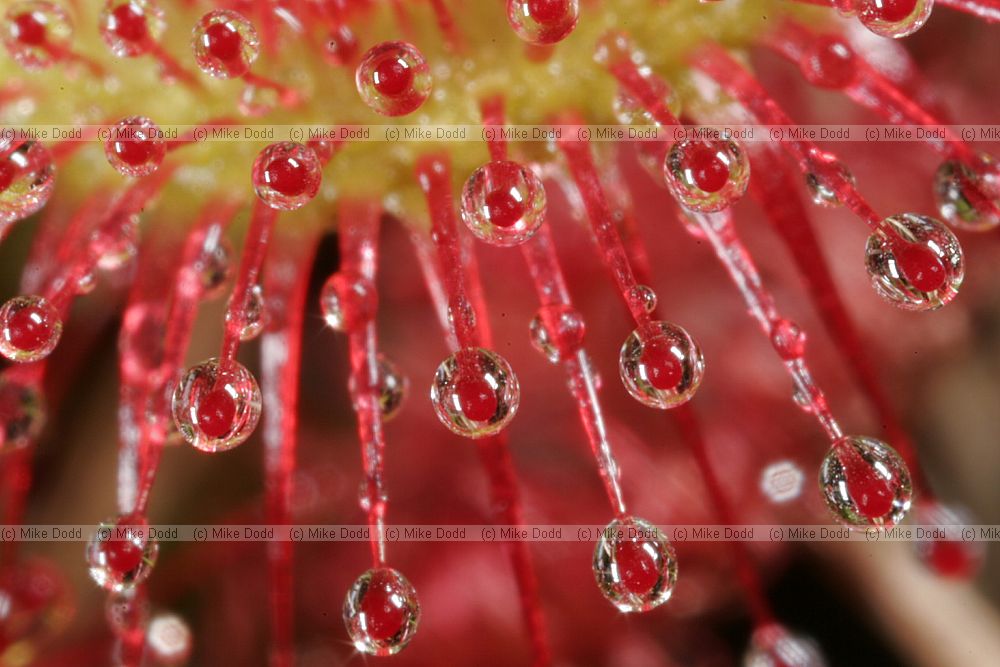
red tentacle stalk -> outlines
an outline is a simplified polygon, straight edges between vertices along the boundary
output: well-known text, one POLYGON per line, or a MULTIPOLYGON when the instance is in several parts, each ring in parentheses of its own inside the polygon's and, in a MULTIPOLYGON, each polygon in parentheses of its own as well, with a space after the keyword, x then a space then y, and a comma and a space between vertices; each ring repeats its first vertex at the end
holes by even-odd
POLYGON ((251 304, 254 288, 258 285, 259 277, 267 252, 274 226, 279 212, 258 199, 254 202, 249 226, 234 286, 225 317, 225 328, 221 356, 227 360, 235 360, 244 330, 248 320, 248 310, 251 304))
MULTIPOLYGON (((468 266, 463 260, 451 188, 450 165, 446 156, 429 155, 417 161, 416 172, 428 204, 432 225, 434 244, 438 252, 438 263, 448 301, 448 322, 460 349, 475 348, 484 345, 489 336, 485 322, 476 322, 476 302, 481 301, 478 291, 473 288, 468 273, 468 266)), ((497 520, 510 525, 523 525, 522 512, 516 477, 504 434, 476 439, 478 451, 489 478, 493 505, 498 514, 497 520)), ((522 611, 533 647, 534 663, 538 665, 550 664, 551 657, 533 564, 526 543, 518 541, 507 545, 518 586, 522 611)), ((462 354, 460 364, 474 363, 474 358, 462 354)))
POLYGON ((466 42, 460 30, 456 24, 452 13, 446 4, 444 0, 430 0, 431 5, 439 28, 449 49, 455 52, 462 52, 466 50, 466 42))
MULTIPOLYGON (((266 330, 261 339, 262 379, 261 390, 268 407, 264 417, 263 428, 265 479, 265 512, 269 525, 290 524, 296 462, 299 388, 302 334, 309 279, 317 238, 314 232, 302 234, 284 233, 278 236, 270 261, 275 268, 265 277, 265 290, 268 295, 266 330)), ((293 543, 288 540, 268 543, 269 594, 271 638, 270 663, 273 667, 293 667, 295 653, 293 587, 293 543)))
POLYGON ((935 5, 944 6, 959 11, 970 14, 991 23, 995 23, 1000 22, 1000 0, 935 0, 935 5))

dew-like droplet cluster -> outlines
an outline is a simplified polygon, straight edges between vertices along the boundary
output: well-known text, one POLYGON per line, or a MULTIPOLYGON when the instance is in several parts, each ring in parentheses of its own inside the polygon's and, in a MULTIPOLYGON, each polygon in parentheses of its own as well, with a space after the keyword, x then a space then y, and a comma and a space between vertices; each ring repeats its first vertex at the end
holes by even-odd
POLYGON ((420 606, 415 590, 408 580, 396 570, 383 567, 367 571, 356 580, 349 590, 343 608, 343 618, 352 642, 357 650, 372 656, 389 656, 397 653, 405 647, 416 633, 420 618, 420 606))
POLYGON ((68 15, 64 9, 55 3, 41 0, 11 3, 4 16, 0 37, 7 52, 19 65, 29 70, 38 70, 47 68, 58 62, 66 51, 72 36, 72 26, 68 15))
POLYGON ((124 175, 134 177, 146 176, 156 171, 162 163, 166 153, 166 146, 161 129, 148 117, 134 116, 123 119, 110 128, 110 134, 104 145, 105 154, 111 166, 124 175))
POLYGON ((840 521, 848 525, 890 527, 902 521, 911 506, 913 489, 908 469, 898 453, 882 441, 866 436, 845 436, 835 443, 824 458, 820 471, 820 486, 828 507, 840 521))
POLYGON ((856 7, 858 18, 863 25, 877 35, 890 38, 899 38, 909 36, 921 28, 929 18, 933 8, 933 0, 858 0, 856 7))
MULTIPOLYGON (((408 393, 409 383, 407 378, 399 370, 395 364, 380 353, 377 358, 376 373, 376 394, 383 421, 388 421, 397 415, 405 400, 408 393)), ((354 395, 357 390, 353 376, 349 379, 349 391, 354 395)))
POLYGON ((153 50, 166 28, 166 22, 163 10, 154 0, 107 0, 101 13, 99 21, 99 31, 105 43, 116 56, 129 58, 141 56, 149 53, 153 50))
POLYGON ((750 645, 743 659, 743 667, 826 667, 826 662, 816 644, 812 639, 789 632, 785 627, 773 622, 755 629, 750 645))
POLYGON ((332 329, 343 332, 352 330, 367 323, 374 318, 378 304, 377 290, 372 282, 361 276, 342 270, 330 276, 323 287, 320 296, 320 304, 325 323, 332 329))
POLYGON ((131 590, 149 577, 156 560, 159 550, 158 541, 149 537, 146 520, 137 515, 123 515, 114 520, 103 522, 87 544, 86 557, 91 578, 101 587, 111 592, 120 593, 131 590))
POLYGON ((669 190, 681 205, 690 210, 701 212, 715 212, 731 206, 743 196, 749 183, 750 171, 749 161, 740 145, 732 139, 686 139, 673 144, 666 156, 663 166, 664 179, 669 190))
POLYGON ((988 231, 1000 225, 1000 187, 996 161, 992 156, 982 153, 977 156, 979 164, 975 167, 958 160, 945 160, 936 171, 934 182, 934 193, 938 208, 943 220, 951 226, 970 231, 988 231))
POLYGON ((10 361, 19 362, 33 362, 46 358, 56 347, 62 334, 62 322, 58 310, 47 300, 40 296, 18 296, 7 301, 0 308, 0 354, 10 361))
POLYGON ((461 216, 466 225, 479 239, 494 245, 508 247, 520 244, 532 237, 544 220, 546 204, 545 190, 540 180, 530 168, 513 161, 492 161, 476 170, 465 183, 461 199, 461 216))
POLYGON ((596 545, 593 561, 593 569, 599 590, 616 607, 623 612, 645 612, 660 606, 670 598, 677 579, 678 569, 676 555, 668 540, 656 526, 642 519, 630 516, 615 519, 605 527, 596 545))
POLYGON ((551 362, 556 363, 573 357, 582 348, 586 326, 581 313, 570 305, 560 304, 542 306, 529 323, 529 334, 533 346, 551 362))
POLYGON ((433 82, 427 62, 419 50, 411 44, 399 41, 378 44, 365 53, 356 71, 356 86, 365 104, 377 113, 386 116, 401 116, 411 113, 421 106, 430 95, 433 82))
POLYGON ((253 164, 252 175, 252 184, 259 199, 272 208, 287 211, 301 208, 315 197, 319 190, 322 179, 322 166, 314 150, 307 146, 293 142, 279 142, 269 146, 259 153, 253 164))
POLYGON ((45 409, 43 397, 37 384, 23 381, 11 374, 2 374, 0 378, 0 454, 25 447, 36 441, 45 423, 45 409))
POLYGON ((55 181, 55 165, 50 153, 41 143, 34 141, 12 141, 6 136, 0 139, 0 224, 17 221, 29 216, 43 208, 51 196, 55 181))
POLYGON ((866 266, 874 288, 879 295, 897 307, 907 310, 925 311, 940 308, 954 299, 964 277, 964 260, 962 250, 956 237, 941 223, 927 216, 908 213, 888 217, 881 222, 869 238, 866 249, 866 266))
POLYGON ((705 365, 701 350, 687 332, 680 327, 666 322, 653 322, 647 332, 640 327, 632 332, 622 346, 619 359, 619 372, 626 389, 637 400, 647 406, 660 409, 668 409, 685 403, 693 397, 702 379, 705 365))
POLYGON ((199 450, 212 453, 229 450, 243 443, 254 431, 261 414, 261 394, 256 379, 248 370, 236 361, 215 358, 194 366, 186 371, 174 391, 172 399, 172 414, 178 430, 187 442, 199 450))
POLYGON ((193 30, 192 46, 196 64, 204 72, 214 77, 223 79, 240 77, 248 73, 259 54, 259 39, 252 23, 243 15, 231 10, 214 10, 204 15, 193 30))
POLYGON ((579 18, 579 0, 507 0, 507 18, 510 25, 519 38, 531 44, 552 44, 563 40, 573 31, 579 18))
POLYGON ((431 399, 435 412, 442 424, 458 435, 470 438, 479 438, 497 433, 507 425, 516 413, 520 399, 520 390, 516 376, 507 361, 495 352, 481 348, 465 348, 448 357, 437 369, 431 387, 431 399))

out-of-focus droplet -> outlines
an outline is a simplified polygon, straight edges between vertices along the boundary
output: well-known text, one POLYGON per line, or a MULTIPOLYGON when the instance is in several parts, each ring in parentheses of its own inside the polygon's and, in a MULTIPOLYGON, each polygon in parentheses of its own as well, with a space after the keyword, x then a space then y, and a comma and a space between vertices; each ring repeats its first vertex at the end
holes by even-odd
POLYGON ((367 571, 356 580, 348 592, 343 609, 343 618, 349 634, 356 649, 364 653, 375 656, 386 656, 398 653, 411 641, 417 630, 420 617, 420 605, 414 588, 402 574, 392 568, 380 568, 367 571))
MULTIPOLYGON (((409 383, 407 379, 390 360, 379 354, 377 361, 376 392, 383 420, 388 421, 397 415, 405 400, 408 391, 409 383)), ((349 391, 353 394, 357 391, 353 376, 349 381, 349 391)))
MULTIPOLYGON (((240 340, 246 342, 257 338, 263 330, 266 323, 266 304, 262 286, 258 284, 252 286, 247 297, 241 314, 242 318, 240 333, 240 340)), ((227 321, 231 311, 227 310, 227 321)))
MULTIPOLYGON (((23 557, 13 561, 0 569, 0 623, 5 650, 21 641, 41 643, 50 640, 64 630, 72 619, 74 612, 74 596, 71 588, 59 569, 53 563, 37 558, 23 559, 23 557)), ((3 655, 9 656, 10 652, 5 651, 3 655)))
POLYGON ((908 469, 898 453, 882 441, 864 436, 845 436, 834 444, 825 457, 820 470, 820 486, 828 506, 837 518, 847 525, 889 527, 899 523, 910 509, 912 498, 912 485, 908 469))
POLYGON ((923 499, 917 506, 915 523, 927 527, 916 543, 917 553, 922 562, 932 571, 942 577, 961 580, 970 580, 978 574, 984 562, 986 549, 982 542, 966 540, 962 532, 966 527, 977 523, 964 508, 950 507, 932 499, 923 499))
POLYGON ((438 367, 431 388, 431 400, 439 420, 448 428, 457 434, 470 438, 477 438, 495 434, 507 425, 516 413, 520 398, 520 391, 516 376, 506 360, 494 352, 480 348, 466 348, 452 355, 438 367))
POLYGON ((99 31, 103 40, 115 55, 122 57, 137 57, 151 52, 162 35, 166 27, 164 13, 161 7, 152 0, 107 0, 99 18, 99 31))
POLYGON ((921 28, 929 18, 933 8, 933 0, 859 0, 856 4, 857 14, 861 23, 872 32, 883 37, 894 38, 905 37, 912 34, 921 28))
POLYGON ((45 424, 45 409, 44 400, 38 384, 22 381, 10 373, 0 374, 0 453, 22 448, 35 442, 45 424))
POLYGON ((956 237, 941 223, 927 216, 907 213, 888 217, 881 222, 869 238, 866 249, 866 266, 876 292, 895 306, 907 310, 925 311, 940 308, 954 299, 964 277, 964 262, 962 250, 956 237))
POLYGON ((989 231, 1000 225, 1000 216, 996 213, 1000 205, 1000 198, 994 173, 997 168, 996 159, 986 154, 978 154, 980 164, 978 169, 957 160, 945 160, 935 173, 934 192, 939 211, 946 223, 958 228, 971 231, 989 231), (980 210, 979 201, 986 210, 980 210))
POLYGON ((793 634, 779 624, 772 623, 756 628, 743 661, 743 667, 825 667, 826 663, 815 642, 809 638, 793 634))
POLYGON ((815 151, 813 155, 814 163, 824 174, 808 172, 805 177, 806 184, 811 194, 813 202, 819 206, 826 208, 836 208, 842 205, 838 192, 839 186, 844 183, 854 186, 856 182, 854 175, 845 164, 829 153, 815 151))
POLYGON ((573 31, 579 18, 579 0, 507 0, 507 20, 516 35, 523 40, 533 44, 551 44, 563 40, 573 31))
POLYGON ((670 598, 677 578, 678 569, 676 556, 670 543, 657 527, 644 520, 633 517, 616 518, 603 530, 594 552, 593 569, 598 586, 602 593, 615 607, 624 612, 645 612, 660 606, 670 598))
POLYGON ((259 420, 261 412, 261 394, 256 380, 248 370, 237 362, 215 358, 197 365, 187 370, 175 389, 172 399, 172 414, 179 431, 186 441, 197 449, 207 452, 217 452, 229 450, 241 444, 251 435, 259 420))
POLYGON ((158 664, 167 667, 174 667, 186 664, 192 651, 193 640, 191 631, 184 619, 174 613, 164 613, 153 618, 148 627, 146 637, 147 645, 152 656, 158 664))
POLYGON ((51 196, 55 182, 55 163, 50 153, 41 143, 33 141, 13 142, 6 139, 0 139, 0 224, 12 222, 28 217, 43 208, 51 196))
POLYGON ((324 45, 324 56, 331 65, 338 66, 348 65, 355 57, 358 51, 358 43, 356 35, 347 24, 339 24, 331 30, 324 45))
POLYGON ((476 170, 468 179, 463 189, 461 201, 461 213, 463 221, 478 238, 490 244, 507 247, 519 244, 533 236, 544 220, 546 205, 546 192, 540 180, 531 169, 518 163, 509 161, 493 161, 476 170))
POLYGON ((806 336, 800 327, 794 322, 783 317, 772 322, 770 336, 772 345, 783 361, 793 361, 801 358, 805 355, 806 336))
POLYGON ((662 409, 668 409, 685 403, 693 396, 701 381, 704 371, 704 360, 700 349, 687 332, 678 326, 665 322, 653 322, 650 332, 643 332, 637 329, 627 338, 620 351, 619 370, 624 386, 634 398, 647 406, 662 409))
POLYGON ((532 345, 551 362, 555 363, 573 357, 582 347, 586 327, 581 313, 570 305, 558 304, 541 307, 529 324, 529 331, 532 345))
POLYGON ((798 498, 801 494, 805 476, 801 468, 792 461, 780 461, 767 466, 761 473, 760 482, 760 489, 769 500, 774 503, 784 503, 798 498))
POLYGON ((832 89, 841 89, 852 83, 858 70, 855 55, 851 47, 842 38, 830 36, 820 36, 811 42, 800 57, 799 65, 804 76, 812 85, 832 89))
POLYGON ((58 310, 47 300, 40 296, 19 296, 10 299, 0 307, 0 354, 12 362, 34 362, 46 357, 57 347, 62 331, 62 322, 58 310))
POLYGON ((320 297, 320 305, 326 324, 333 329, 339 331, 348 331, 364 325, 374 317, 377 310, 378 300, 376 288, 370 281, 360 276, 342 271, 331 275, 324 285, 320 297))
POLYGON ((231 250, 227 240, 221 236, 221 227, 215 226, 208 231, 201 253, 195 263, 195 269, 199 275, 203 298, 211 298, 220 294, 229 277, 231 269, 231 250))
POLYGON ((364 55, 356 71, 356 85, 364 103, 377 113, 387 116, 399 116, 409 114, 421 106, 430 95, 433 81, 427 62, 416 47, 406 42, 395 41, 378 44, 364 55))
POLYGON ((746 154, 737 142, 731 139, 708 140, 698 139, 687 139, 675 143, 667 153, 663 166, 665 183, 678 202, 687 209, 700 212, 715 212, 731 206, 743 196, 749 183, 750 167, 746 154))
POLYGON ((213 10, 204 15, 194 27, 192 45, 196 63, 202 71, 216 78, 235 78, 247 74, 259 55, 259 40, 255 28, 247 18, 237 12, 229 10, 213 10))
POLYGON ((144 518, 136 515, 124 515, 115 520, 107 521, 101 524, 87 546, 86 555, 90 576, 102 588, 115 593, 121 593, 133 588, 147 579, 155 563, 159 549, 157 541, 149 537, 147 524, 144 518))
POLYGON ((163 139, 163 134, 159 127, 149 118, 141 116, 131 116, 120 121, 110 128, 110 135, 104 145, 105 155, 111 165, 119 172, 126 176, 139 177, 154 173, 161 165, 166 153, 166 145, 163 139))
POLYGON ((56 3, 38 0, 11 3, 4 16, 0 37, 7 52, 19 65, 29 70, 38 70, 47 68, 58 62, 63 55, 67 53, 72 34, 72 25, 68 14, 56 3))

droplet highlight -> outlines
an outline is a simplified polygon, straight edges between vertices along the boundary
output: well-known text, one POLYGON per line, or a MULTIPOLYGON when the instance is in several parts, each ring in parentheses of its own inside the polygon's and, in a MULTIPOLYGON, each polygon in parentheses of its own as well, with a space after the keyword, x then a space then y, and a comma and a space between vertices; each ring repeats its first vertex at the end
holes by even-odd
POLYGON ((660 409, 668 409, 685 403, 692 398, 701 382, 704 371, 704 360, 701 350, 685 330, 675 325, 663 321, 653 322, 648 333, 636 328, 626 340, 620 350, 619 369, 621 378, 628 392, 637 400, 647 406, 660 409))
POLYGON ((18 296, 7 301, 0 308, 0 354, 12 362, 33 362, 46 358, 56 347, 62 334, 62 324, 59 312, 48 300, 39 296, 18 296))

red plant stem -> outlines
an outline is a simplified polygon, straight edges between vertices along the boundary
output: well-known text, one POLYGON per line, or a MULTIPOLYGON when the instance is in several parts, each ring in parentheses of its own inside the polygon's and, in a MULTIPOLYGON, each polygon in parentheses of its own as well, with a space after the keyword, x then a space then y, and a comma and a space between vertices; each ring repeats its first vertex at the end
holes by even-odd
POLYGON ((616 283, 634 320, 641 330, 646 331, 652 326, 652 321, 641 295, 626 251, 617 232, 614 219, 591 155, 588 142, 565 139, 558 144, 568 162, 569 169, 581 195, 604 260, 616 283))
POLYGON ((935 5, 944 6, 966 13, 973 15, 988 22, 995 23, 1000 22, 1000 1, 996 0, 935 0, 935 5))
MULTIPOLYGON (((265 480, 265 510, 267 522, 273 526, 291 523, 291 508, 296 461, 299 388, 303 323, 313 257, 316 249, 317 235, 312 232, 294 235, 288 232, 279 235, 270 260, 277 270, 268 272, 265 281, 268 314, 266 329, 261 339, 262 395, 268 407, 264 414, 263 429, 265 480)), ((270 666, 275 667, 293 667, 295 652, 294 629, 293 576, 294 544, 288 540, 268 544, 269 602, 271 635, 270 666)))
POLYGON ((464 38, 454 20, 454 16, 443 0, 429 0, 432 8, 439 28, 445 40, 447 47, 454 52, 460 52, 464 51, 466 47, 464 38))
MULTIPOLYGON (((417 159, 416 172, 428 203, 433 231, 432 237, 438 252, 438 267, 442 274, 450 315, 443 324, 451 328, 460 349, 481 347, 489 337, 488 324, 475 318, 476 303, 483 303, 477 282, 470 281, 468 264, 463 262, 451 187, 450 164, 447 155, 427 155, 417 159)), ((489 478, 493 505, 498 515, 497 520, 510 525, 523 525, 521 505, 516 478, 505 435, 501 434, 476 440, 478 453, 489 478)), ((519 591, 522 610, 532 644, 534 665, 546 665, 552 661, 539 596, 537 580, 526 542, 516 541, 507 545, 519 591)))
POLYGON ((408 41, 414 41, 415 32, 412 19, 409 11, 402 0, 390 0, 390 2, 395 19, 401 32, 408 41))
POLYGON ((267 252, 272 232, 279 213, 256 198, 253 206, 250 223, 245 241, 232 295, 229 302, 225 318, 225 329, 221 357, 229 361, 235 360, 241 340, 241 335, 247 319, 247 310, 253 289, 258 283, 259 277, 267 252))
MULTIPOLYGON (((619 285, 619 290, 630 310, 634 313, 635 279, 628 256, 615 227, 608 202, 594 166, 587 142, 566 142, 561 145, 579 189, 585 201, 590 220, 606 263, 619 285), (632 280, 620 280, 619 275, 628 275, 632 280), (604 216, 603 220, 595 216, 604 216)), ((698 464, 718 518, 724 524, 735 525, 735 515, 709 461, 701 430, 692 408, 688 405, 683 405, 671 411, 677 418, 683 440, 698 464)), ((763 625, 773 618, 762 587, 749 555, 743 545, 734 542, 733 553, 738 575, 757 623, 763 625)), ((636 234, 632 245, 641 257, 647 255, 641 240, 636 234)), ((640 305, 641 312, 651 320, 652 316, 640 305)))
POLYGON ((798 187, 798 182, 791 170, 772 148, 766 147, 753 153, 751 157, 755 177, 751 180, 750 191, 789 250, 806 285, 812 302, 832 334, 833 341, 855 376, 862 390, 872 405, 890 443, 897 449, 908 465, 918 492, 928 499, 933 498, 932 490, 920 465, 915 446, 880 381, 857 327, 845 306, 809 220, 807 211, 798 197, 790 194, 798 187))
MULTIPOLYGON (((714 79, 728 94, 736 99, 762 122, 769 125, 792 126, 793 122, 752 75, 718 45, 710 44, 697 50, 691 59, 692 65, 714 79)), ((821 150, 811 141, 791 136, 786 131, 781 138, 781 145, 797 162, 803 174, 815 174, 836 192, 837 197, 848 209, 874 229, 882 219, 868 204, 849 180, 836 167, 823 157, 829 158, 830 154, 821 150)))
POLYGON ((669 109, 663 96, 657 93, 656 88, 652 85, 650 75, 643 75, 628 53, 614 53, 606 64, 607 69, 618 81, 620 86, 640 103, 657 124, 664 126, 676 126, 681 124, 669 109))
MULTIPOLYGON (((348 331, 350 371, 353 388, 352 398, 358 423, 358 433, 365 476, 365 493, 373 563, 375 567, 385 566, 386 558, 385 547, 386 541, 384 524, 387 501, 384 485, 384 462, 385 444, 382 416, 379 400, 378 346, 375 318, 368 320, 347 312, 344 319, 353 325, 348 331)), ((371 283, 373 290, 377 272, 380 207, 376 203, 347 200, 341 203, 339 232, 342 274, 371 283)))
POLYGON ((175 79, 195 92, 203 91, 204 87, 200 80, 191 72, 187 70, 171 55, 165 50, 161 44, 149 39, 150 54, 158 61, 162 68, 164 77, 175 79))
POLYGON ((283 84, 275 80, 250 72, 248 72, 241 77, 247 84, 260 88, 265 88, 273 90, 277 93, 281 105, 285 107, 293 107, 299 104, 302 100, 301 95, 298 90, 283 84))
POLYGON ((483 125, 489 130, 487 134, 487 145, 492 161, 503 161, 507 159, 507 141, 502 132, 505 120, 504 101, 503 96, 498 95, 483 100, 480 106, 483 125))

